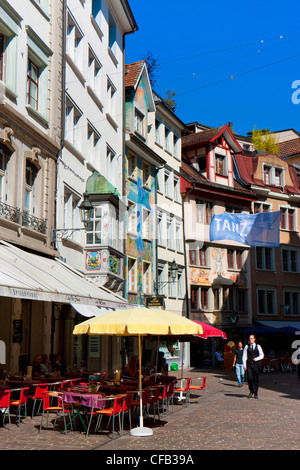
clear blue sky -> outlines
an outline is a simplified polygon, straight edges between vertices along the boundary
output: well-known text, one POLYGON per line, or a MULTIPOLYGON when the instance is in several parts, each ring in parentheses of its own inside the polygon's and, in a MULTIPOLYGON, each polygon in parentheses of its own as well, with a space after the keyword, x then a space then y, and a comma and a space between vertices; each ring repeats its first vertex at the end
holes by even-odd
POLYGON ((272 131, 293 128, 300 132, 300 106, 292 103, 292 83, 300 78, 300 0, 273 1, 243 0, 219 1, 188 0, 184 2, 177 0, 128 0, 140 31, 126 37, 126 63, 140 60, 148 50, 159 62, 155 91, 164 98, 168 89, 176 93, 176 114, 185 123, 197 121, 208 126, 218 126, 232 121, 234 132, 245 134, 255 128, 268 128, 272 131))

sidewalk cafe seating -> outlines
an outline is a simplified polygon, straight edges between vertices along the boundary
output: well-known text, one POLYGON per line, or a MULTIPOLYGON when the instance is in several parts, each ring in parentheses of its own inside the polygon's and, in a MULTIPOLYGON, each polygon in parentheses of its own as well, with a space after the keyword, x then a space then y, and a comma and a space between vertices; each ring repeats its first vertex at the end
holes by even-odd
POLYGON ((155 423, 155 419, 156 409, 157 411, 159 421, 160 419, 159 407, 160 403, 160 387, 156 387, 155 386, 153 395, 150 396, 148 400, 148 414, 151 406, 152 404, 153 410, 153 415, 154 421, 155 423))
POLYGON ((66 420, 65 418, 67 414, 71 422, 71 414, 70 409, 65 409, 63 401, 60 392, 43 392, 43 409, 41 421, 39 429, 39 434, 40 434, 42 426, 45 413, 47 414, 47 429, 48 427, 48 419, 49 413, 54 413, 56 414, 54 422, 54 427, 55 427, 58 416, 62 415, 63 417, 65 432, 67 432, 66 420), (50 405, 50 398, 56 400, 57 404, 53 406, 50 405))
MULTIPOLYGON (((142 402, 143 414, 147 414, 148 406, 148 402, 150 395, 150 390, 149 388, 145 388, 142 392, 142 402)), ((135 412, 136 410, 136 409, 140 407, 140 400, 139 398, 137 399, 132 400, 132 406, 134 409, 135 412)))
POLYGON ((174 412, 174 391, 175 383, 177 382, 170 382, 167 388, 167 411, 169 414, 169 407, 172 402, 172 412, 174 412))
POLYGON ((122 417, 122 430, 121 435, 123 435, 124 427, 124 416, 127 412, 129 420, 129 428, 131 431, 131 406, 132 402, 133 394, 131 391, 124 396, 122 405, 121 409, 122 417))
POLYGON ((185 387, 174 387, 174 394, 179 394, 179 399, 185 399, 186 405, 188 407, 190 395, 190 388, 192 379, 190 378, 186 378, 188 379, 183 379, 181 380, 186 380, 186 384, 185 387))
POLYGON ((203 403, 206 404, 206 382, 207 376, 204 376, 202 380, 202 385, 192 385, 190 386, 190 390, 195 390, 202 391, 203 395, 203 403))
POLYGON ((32 414, 31 418, 33 419, 36 403, 39 402, 39 405, 37 413, 39 413, 43 400, 43 394, 44 392, 48 392, 48 384, 40 384, 35 387, 35 392, 33 396, 28 396, 28 399, 33 399, 32 414))
POLYGON ((118 396, 102 398, 101 397, 101 402, 106 401, 113 400, 113 405, 107 408, 101 409, 97 409, 98 403, 100 400, 95 400, 91 411, 91 415, 89 423, 86 434, 86 438, 89 434, 89 430, 93 416, 97 416, 97 420, 94 432, 96 432, 98 428, 101 428, 101 422, 104 415, 109 418, 107 429, 109 426, 111 418, 112 420, 112 437, 114 440, 115 422, 115 418, 118 417, 119 421, 119 430, 120 434, 122 433, 121 420, 121 413, 123 397, 122 395, 118 396))
POLYGON ((0 409, 4 410, 3 413, 3 427, 4 425, 6 413, 8 415, 9 425, 10 430, 11 430, 10 411, 10 403, 11 391, 9 390, 2 390, 4 391, 0 391, 0 409))
POLYGON ((18 400, 12 399, 10 403, 10 406, 17 406, 16 415, 18 415, 18 427, 20 426, 21 410, 23 407, 24 409, 25 419, 27 422, 27 399, 28 395, 29 387, 26 387, 21 389, 20 397, 18 400))
POLYGON ((163 418, 164 416, 165 405, 167 409, 168 399, 167 393, 168 387, 169 386, 167 383, 166 385, 162 385, 162 390, 159 396, 159 399, 161 403, 162 407, 162 412, 163 418))

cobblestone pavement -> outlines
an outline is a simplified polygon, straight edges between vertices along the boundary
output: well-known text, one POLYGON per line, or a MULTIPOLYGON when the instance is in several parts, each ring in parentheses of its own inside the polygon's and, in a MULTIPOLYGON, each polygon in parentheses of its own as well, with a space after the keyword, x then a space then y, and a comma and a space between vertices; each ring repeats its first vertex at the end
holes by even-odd
MULTIPOLYGON (((52 421, 49 417, 49 428, 43 428, 39 435, 38 430, 41 420, 41 416, 29 417, 18 429, 14 415, 12 419, 12 431, 9 430, 7 420, 4 428, 0 426, 0 450, 101 450, 109 451, 164 450, 173 451, 206 450, 300 450, 300 401, 300 381, 296 372, 268 373, 260 374, 260 387, 258 400, 248 398, 248 384, 238 388, 234 373, 214 370, 194 370, 184 371, 184 377, 191 376, 195 385, 197 377, 207 375, 206 405, 203 402, 201 392, 194 392, 191 397, 190 405, 176 404, 173 411, 154 423, 152 417, 144 421, 144 426, 153 428, 153 436, 145 437, 135 437, 130 435, 127 425, 121 438, 117 433, 114 441, 108 431, 98 435, 91 434, 86 440, 84 432, 71 431, 66 434, 59 434, 60 427, 53 428, 52 421)), ((181 372, 176 372, 178 378, 181 372)))

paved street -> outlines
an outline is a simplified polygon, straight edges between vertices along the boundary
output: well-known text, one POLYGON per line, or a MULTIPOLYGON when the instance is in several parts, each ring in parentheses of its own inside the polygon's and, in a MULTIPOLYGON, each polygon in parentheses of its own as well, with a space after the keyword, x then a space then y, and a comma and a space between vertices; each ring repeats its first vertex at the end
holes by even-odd
MULTIPOLYGON (((260 374, 261 386, 258 400, 248 398, 248 386, 237 387, 234 373, 214 370, 192 370, 185 373, 185 376, 191 376, 196 384, 195 378, 207 374, 207 404, 203 404, 202 397, 198 392, 192 394, 190 406, 176 405, 173 413, 166 414, 164 419, 154 425, 152 418, 145 420, 144 426, 153 427, 153 437, 131 437, 127 428, 123 437, 118 437, 113 442, 110 434, 92 435, 86 439, 84 434, 77 431, 70 432, 66 435, 54 430, 49 418, 49 430, 43 428, 39 436, 38 431, 41 416, 30 418, 18 429, 13 416, 12 431, 7 428, 0 428, 0 450, 99 450, 112 451, 163 450, 176 451, 199 450, 300 450, 299 422, 300 418, 300 381, 296 372, 260 374)), ((180 372, 175 372, 176 376, 180 376, 180 372)))

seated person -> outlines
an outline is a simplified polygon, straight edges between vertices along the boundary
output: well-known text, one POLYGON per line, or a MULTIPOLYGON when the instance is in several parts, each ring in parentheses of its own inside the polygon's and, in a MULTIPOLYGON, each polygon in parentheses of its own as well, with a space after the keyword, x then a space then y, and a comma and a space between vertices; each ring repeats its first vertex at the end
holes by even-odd
POLYGON ((46 375, 48 375, 52 373, 51 363, 46 354, 42 354, 41 358, 41 362, 40 366, 41 368, 41 372, 46 375))
POLYGON ((223 361, 224 359, 220 349, 218 349, 215 353, 216 358, 217 362, 217 366, 221 368, 222 368, 223 364, 223 361))
POLYGON ((32 378, 40 377, 42 372, 41 366, 41 362, 42 360, 41 355, 36 355, 33 362, 32 367, 32 378))
POLYGON ((138 377, 137 358, 136 356, 132 356, 129 361, 125 368, 124 377, 131 378, 136 378, 138 377))

